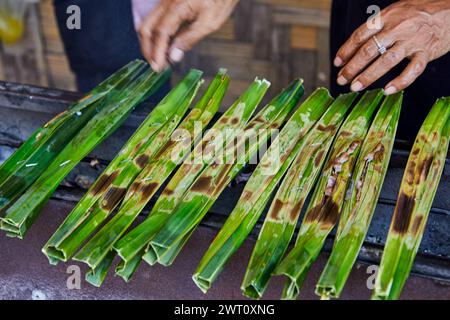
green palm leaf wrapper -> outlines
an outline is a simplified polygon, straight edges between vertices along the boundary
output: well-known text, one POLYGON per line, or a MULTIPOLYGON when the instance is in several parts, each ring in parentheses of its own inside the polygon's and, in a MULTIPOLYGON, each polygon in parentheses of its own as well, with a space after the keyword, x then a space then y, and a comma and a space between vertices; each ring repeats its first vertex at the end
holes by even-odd
MULTIPOLYGON (((96 268, 112 249, 113 245, 127 229, 154 194, 189 151, 192 144, 202 132, 202 130, 211 120, 219 108, 230 78, 228 78, 222 70, 209 87, 202 99, 196 105, 173 134, 171 140, 166 143, 143 169, 128 190, 125 199, 118 212, 83 248, 74 258, 89 261, 93 268, 96 268), (175 153, 178 152, 176 159, 174 159, 175 153), (200 125, 200 129, 195 127, 200 125)), ((164 132, 172 133, 166 126, 164 132)), ((179 98, 171 101, 181 103, 179 98)), ((191 99, 188 99, 189 104, 191 99)))
POLYGON ((297 297, 304 279, 312 264, 318 256, 327 236, 331 232, 337 221, 342 207, 353 168, 375 112, 383 95, 382 90, 374 90, 366 93, 352 111, 340 129, 324 167, 299 231, 295 247, 290 252, 281 262, 274 271, 274 275, 284 275, 288 277, 288 281, 283 291, 283 299, 293 299, 297 297))
MULTIPOLYGON (((164 182, 176 168, 185 158, 193 145, 193 143, 199 139, 201 134, 218 110, 228 87, 230 78, 225 74, 225 70, 221 70, 211 83, 203 97, 192 111, 191 116, 187 118, 173 136, 173 140, 164 147, 162 152, 156 156, 154 161, 147 166, 135 181, 127 195, 124 203, 121 207, 118 215, 122 216, 115 221, 115 226, 116 237, 110 237, 115 241, 119 239, 134 220, 164 182)), ((116 274, 128 281, 142 260, 143 250, 140 251, 129 261, 122 260, 116 269, 116 274)))
MULTIPOLYGON (((241 287, 243 294, 249 297, 258 299, 262 297, 266 289, 273 271, 278 264, 287 249, 295 230, 297 222, 306 198, 312 189, 321 171, 327 155, 336 134, 358 94, 351 93, 339 96, 304 138, 300 142, 291 166, 277 192, 268 212, 254 249, 241 287)), ((235 232, 232 239, 245 235, 250 231, 244 232, 248 225, 253 226, 259 216, 251 218, 251 214, 247 214, 240 227, 235 232)))
MULTIPOLYGON (((85 279, 96 287, 102 284, 117 255, 121 259, 114 272, 128 282, 141 263, 171 265, 200 223, 226 187, 257 153, 261 154, 270 138, 275 138, 246 185, 234 209, 204 255, 193 275, 193 281, 206 294, 231 257, 245 241, 273 197, 250 259, 241 288, 246 297, 261 299, 273 274, 287 276, 287 282, 282 294, 283 299, 296 299, 312 264, 317 258, 327 238, 339 221, 332 251, 316 287, 316 292, 322 299, 339 298, 365 239, 380 195, 392 152, 403 99, 403 92, 383 98, 383 90, 369 91, 355 104, 357 93, 344 94, 334 100, 325 88, 318 89, 294 111, 304 93, 303 80, 297 79, 254 115, 270 84, 267 80, 256 79, 206 133, 202 135, 221 105, 230 81, 225 69, 221 69, 196 104, 188 111, 203 82, 201 70, 193 70, 157 105, 48 241, 42 250, 52 265, 73 258, 90 266, 85 279), (127 233, 130 227, 144 208, 174 172, 147 218, 127 233), (285 256, 307 198, 312 193, 293 249, 285 256), (283 127, 278 136, 273 133, 283 127)), ((170 70, 155 74, 142 60, 135 60, 117 71, 77 102, 33 133, 0 167, 0 227, 8 236, 23 238, 57 187, 76 165, 120 126, 136 106, 158 90, 170 75, 170 70)), ((389 232, 377 276, 372 299, 392 300, 399 298, 412 266, 425 230, 427 220, 446 161, 450 140, 450 97, 437 99, 418 133, 406 166, 389 232)))
POLYGON ((355 262, 368 230, 381 190, 388 166, 394 143, 396 131, 401 109, 403 93, 399 93, 394 95, 386 97, 375 118, 364 142, 353 173, 353 182, 349 191, 351 195, 344 203, 332 252, 325 268, 316 287, 316 293, 324 299, 339 297, 355 262))
POLYGON ((450 125, 450 97, 439 99, 430 111, 421 128, 416 139, 407 163, 389 232, 377 276, 373 295, 373 299, 398 299, 409 274, 423 235, 430 209, 444 168, 449 145, 450 125))
POLYGON ((249 180, 236 206, 202 259, 193 276, 193 280, 204 293, 208 290, 223 268, 227 261, 241 245, 253 227, 269 200, 272 193, 292 162, 298 151, 299 142, 308 132, 325 111, 333 100, 326 89, 318 89, 302 104, 292 116, 264 156, 249 180))
MULTIPOLYGON (((160 264, 170 265, 186 241, 224 189, 267 140, 271 135, 271 129, 277 129, 281 127, 290 113, 297 105, 303 93, 302 80, 296 80, 290 86, 267 105, 245 129, 242 135, 236 136, 236 141, 228 145, 223 156, 223 161, 218 161, 203 172, 196 180, 190 189, 185 195, 162 229, 155 236, 150 243, 150 248, 145 257, 150 253, 160 264)), ((281 148, 288 147, 292 149, 296 143, 288 144, 279 145, 284 158, 278 160, 282 164, 290 153, 281 148)), ((302 126, 297 126, 298 131, 302 131, 302 126)))
MULTIPOLYGON (((232 138, 234 133, 244 127, 251 117, 259 103, 268 89, 269 85, 268 81, 256 79, 253 83, 247 90, 217 121, 212 128, 208 131, 176 172, 156 202, 146 220, 132 230, 116 243, 114 246, 120 257, 126 262, 132 261, 138 253, 142 253, 142 250, 147 251, 148 244, 153 237, 169 218, 171 214, 195 180, 210 163, 214 158, 214 154, 220 154, 224 146, 224 139, 215 139, 215 137, 221 134, 225 134, 228 139, 232 138)), ((148 256, 147 261, 152 264, 156 261, 148 256)))
POLYGON ((24 234, 38 216, 41 209, 51 196, 61 182, 73 168, 99 144, 118 128, 140 102, 158 89, 168 79, 169 71, 159 74, 147 69, 139 78, 126 88, 124 88, 120 94, 111 96, 105 101, 107 105, 86 124, 64 148, 56 157, 39 177, 6 211, 6 215, 1 219, 1 229, 7 231, 8 235, 23 238, 24 234))
POLYGON ((89 120, 107 106, 104 98, 108 95, 116 95, 130 83, 145 67, 145 63, 141 61, 135 61, 122 68, 111 76, 76 103, 72 105, 64 112, 53 119, 41 128, 37 129, 29 139, 12 155, 0 166, 0 212, 3 211, 37 179, 69 141, 74 137, 89 120))
MULTIPOLYGON (((269 85, 264 86, 262 81, 256 80, 244 96, 235 103, 235 107, 231 107, 234 112, 233 117, 230 121, 235 126, 238 122, 239 116, 245 117, 249 118, 266 91, 269 85)), ((101 243, 107 238, 101 234, 95 236, 73 259, 84 262, 90 266, 90 268, 95 270, 101 263, 103 258, 109 252, 103 250, 101 243)), ((109 241, 103 246, 106 248, 113 245, 115 241, 109 241)), ((200 161, 199 167, 207 167, 207 162, 200 161)), ((187 181, 186 176, 184 176, 184 172, 180 172, 183 174, 179 176, 183 181, 187 181)), ((207 133, 206 141, 211 143, 211 138, 207 133)), ((228 128, 223 120, 220 125, 226 128, 228 128)), ((197 165, 194 164, 190 166, 196 171, 197 165)), ((176 174, 172 181, 178 181, 178 178, 176 174)), ((210 152, 214 152, 216 148, 209 148, 210 152)), ((106 230, 104 234, 106 234, 110 231, 106 230)), ((184 168, 182 166, 178 172, 184 168)))
POLYGON ((168 140, 186 112, 200 85, 202 73, 193 69, 151 112, 115 158, 69 215, 44 247, 43 251, 49 258, 50 262, 55 263, 60 260, 67 261, 99 225, 103 221, 105 220, 123 198, 127 189, 137 175, 146 166, 148 161, 157 153, 168 140))
POLYGON ((98 266, 96 268, 88 270, 88 271, 85 276, 85 280, 89 283, 97 287, 100 287, 102 283, 103 283, 112 264, 116 255, 117 254, 113 251, 109 251, 98 266))

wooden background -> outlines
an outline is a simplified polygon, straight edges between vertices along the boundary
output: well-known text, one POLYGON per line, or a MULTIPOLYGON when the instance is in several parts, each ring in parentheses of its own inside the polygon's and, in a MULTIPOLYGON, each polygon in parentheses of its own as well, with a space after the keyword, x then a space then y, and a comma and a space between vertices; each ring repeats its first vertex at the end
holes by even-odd
MULTIPOLYGON (((329 79, 329 21, 331 0, 241 0, 234 14, 219 31, 209 37, 190 52, 182 64, 176 68, 174 82, 192 66, 204 70, 207 78, 211 78, 220 67, 226 67, 233 78, 227 98, 226 105, 237 97, 256 76, 266 78, 272 82, 272 93, 276 93, 291 80, 297 77, 304 78, 307 94, 319 86, 327 86, 329 79)), ((26 39, 13 46, 0 46, 0 78, 9 81, 28 83, 76 91, 74 77, 68 65, 55 20, 51 0, 42 0, 39 5, 35 5, 28 10, 28 25, 26 39)))

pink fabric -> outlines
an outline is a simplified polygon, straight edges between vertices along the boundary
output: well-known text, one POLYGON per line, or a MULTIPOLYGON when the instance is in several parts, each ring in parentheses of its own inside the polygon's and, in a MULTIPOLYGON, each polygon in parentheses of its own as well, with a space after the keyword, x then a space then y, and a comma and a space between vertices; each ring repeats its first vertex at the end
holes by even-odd
POLYGON ((138 30, 141 24, 147 15, 156 7, 159 2, 159 0, 131 0, 132 2, 132 10, 135 29, 138 30))

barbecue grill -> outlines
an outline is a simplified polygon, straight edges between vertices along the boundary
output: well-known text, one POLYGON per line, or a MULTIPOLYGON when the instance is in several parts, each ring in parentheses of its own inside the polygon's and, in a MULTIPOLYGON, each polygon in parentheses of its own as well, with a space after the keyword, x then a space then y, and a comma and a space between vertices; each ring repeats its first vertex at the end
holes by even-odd
MULTIPOLYGON (((0 82, 0 159, 1 163, 37 128, 57 114, 65 110, 70 103, 80 98, 80 94, 58 90, 5 82, 0 82)), ((446 166, 430 214, 426 230, 411 273, 433 279, 446 284, 450 284, 450 200, 448 196, 450 189, 450 162, 447 156, 446 166)), ((78 201, 85 191, 94 181, 131 135, 146 115, 150 106, 144 105, 133 112, 125 124, 78 165, 64 181, 53 196, 54 200, 65 202, 78 201)), ((389 168, 373 220, 367 237, 358 259, 360 263, 378 264, 389 227, 405 165, 409 154, 411 144, 403 141, 396 141, 389 168)), ((228 186, 202 223, 203 227, 218 229, 232 210, 240 195, 244 185, 240 180, 245 180, 246 173, 244 173, 228 186)), ((253 230, 251 237, 256 238, 262 223, 262 219, 253 230)), ((332 234, 325 245, 325 252, 332 248, 332 234)), ((39 228, 38 224, 32 228, 39 228)), ((22 244, 26 246, 26 239, 22 244)), ((185 250, 191 250, 188 246, 185 250)), ((0 288, 2 283, 0 276, 0 288)))

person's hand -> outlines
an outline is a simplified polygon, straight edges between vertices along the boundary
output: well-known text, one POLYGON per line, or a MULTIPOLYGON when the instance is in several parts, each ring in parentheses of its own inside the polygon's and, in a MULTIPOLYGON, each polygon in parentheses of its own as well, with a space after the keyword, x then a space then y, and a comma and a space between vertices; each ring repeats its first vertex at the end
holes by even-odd
POLYGON ((161 71, 168 66, 169 62, 178 62, 182 60, 185 52, 189 50, 198 42, 209 34, 219 29, 222 24, 228 19, 238 1, 239 0, 162 0, 158 6, 144 21, 139 29, 139 34, 142 53, 155 71, 161 71))
POLYGON ((334 62, 336 67, 342 67, 338 75, 337 84, 344 85, 351 83, 352 91, 359 91, 364 89, 380 78, 407 57, 411 61, 403 72, 396 78, 385 86, 385 91, 387 95, 395 93, 411 85, 424 71, 428 63, 444 55, 450 51, 450 0, 404 0, 395 3, 381 11, 381 29, 370 28, 366 23, 359 27, 339 50, 334 62), (381 56, 377 45, 384 46, 388 50, 381 56))

